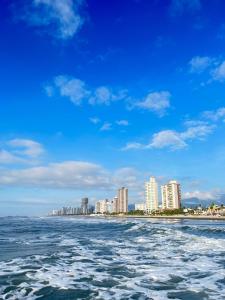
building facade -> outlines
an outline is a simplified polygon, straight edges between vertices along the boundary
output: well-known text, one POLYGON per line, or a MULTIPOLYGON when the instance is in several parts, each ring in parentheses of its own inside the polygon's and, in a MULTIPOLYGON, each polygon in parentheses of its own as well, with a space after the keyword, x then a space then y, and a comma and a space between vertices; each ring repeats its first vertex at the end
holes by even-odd
POLYGON ((128 189, 124 187, 123 187, 118 190, 118 211, 116 212, 121 213, 127 213, 128 211, 128 189))
POLYGON ((108 199, 103 199, 105 200, 100 200, 95 203, 95 213, 97 214, 101 214, 112 213, 113 211, 113 201, 109 201, 108 199))
POLYGON ((82 198, 81 201, 81 210, 82 214, 88 214, 88 198, 82 198))
POLYGON ((151 176, 149 181, 145 183, 145 188, 146 206, 146 211, 147 213, 151 213, 153 211, 158 209, 158 185, 156 181, 155 177, 151 176))
POLYGON ((118 197, 114 197, 112 203, 112 212, 114 213, 118 213, 119 212, 118 201, 118 197))
POLYGON ((135 210, 144 211, 146 210, 146 206, 145 203, 138 203, 136 204, 135 205, 135 210))
POLYGON ((181 192, 180 185, 177 181, 173 180, 174 181, 169 181, 169 183, 162 186, 161 187, 162 205, 162 209, 179 209, 181 206, 181 192))

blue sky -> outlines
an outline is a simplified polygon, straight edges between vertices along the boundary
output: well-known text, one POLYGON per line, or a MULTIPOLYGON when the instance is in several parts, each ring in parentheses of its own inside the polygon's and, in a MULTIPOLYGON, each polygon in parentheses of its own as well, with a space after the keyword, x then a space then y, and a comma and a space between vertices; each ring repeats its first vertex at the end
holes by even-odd
POLYGON ((196 0, 122 0, 105 1, 89 0, 3 0, 0 13, 1 22, 0 31, 1 38, 0 51, 0 104, 0 214, 42 214, 64 205, 79 205, 81 196, 89 196, 93 204, 96 199, 114 196, 118 187, 124 185, 129 187, 131 203, 144 201, 144 182, 151 175, 156 175, 160 184, 176 178, 181 184, 184 199, 195 197, 202 201, 207 200, 215 201, 223 199, 225 192, 224 182, 225 174, 225 141, 224 137, 225 121, 225 3, 221 0, 212 1, 196 0))

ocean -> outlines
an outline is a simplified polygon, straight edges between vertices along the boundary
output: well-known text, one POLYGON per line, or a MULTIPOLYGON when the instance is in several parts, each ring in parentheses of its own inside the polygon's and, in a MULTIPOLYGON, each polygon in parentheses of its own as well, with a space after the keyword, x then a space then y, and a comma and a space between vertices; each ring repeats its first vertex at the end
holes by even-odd
POLYGON ((114 300, 136 299, 140 300, 151 299, 157 300, 172 299, 198 300, 203 299, 225 299, 225 222, 220 221, 139 219, 88 217, 60 218, 56 217, 42 218, 2 217, 0 221, 0 299, 49 299, 58 300, 93 299, 114 300))

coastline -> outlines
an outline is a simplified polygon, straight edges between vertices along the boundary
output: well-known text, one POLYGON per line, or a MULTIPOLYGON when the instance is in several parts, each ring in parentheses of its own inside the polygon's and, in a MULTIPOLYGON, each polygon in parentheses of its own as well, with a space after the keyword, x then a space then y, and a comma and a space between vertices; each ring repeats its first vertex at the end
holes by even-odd
POLYGON ((96 218, 123 218, 138 219, 136 218, 143 219, 163 219, 182 220, 188 219, 191 220, 209 220, 214 221, 212 220, 219 221, 225 221, 225 216, 220 216, 222 217, 216 216, 200 216, 202 215, 194 216, 196 215, 190 216, 181 215, 163 216, 158 216, 142 215, 144 216, 138 215, 94 215, 63 215, 59 216, 48 216, 51 217, 77 217, 96 218))

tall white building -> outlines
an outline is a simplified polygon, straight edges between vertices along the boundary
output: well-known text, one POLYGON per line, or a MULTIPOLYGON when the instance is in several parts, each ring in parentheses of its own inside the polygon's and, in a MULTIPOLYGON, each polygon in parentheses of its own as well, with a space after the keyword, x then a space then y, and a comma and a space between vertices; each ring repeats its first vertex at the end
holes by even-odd
POLYGON ((135 205, 135 210, 144 211, 146 210, 146 206, 145 203, 138 203, 136 204, 135 205))
POLYGON ((151 213, 153 211, 158 209, 158 185, 156 181, 155 177, 150 177, 150 179, 149 181, 145 183, 145 189, 146 205, 146 209, 147 213, 151 213))
POLYGON ((127 213, 128 211, 128 189, 124 187, 123 187, 118 190, 118 212, 121 213, 127 213))
POLYGON ((112 201, 107 200, 109 199, 103 199, 105 200, 100 200, 96 202, 95 207, 95 213, 104 214, 113 212, 112 211, 112 201))
POLYGON ((112 204, 112 212, 114 213, 118 213, 119 212, 118 203, 118 198, 116 195, 113 199, 112 204))
POLYGON ((162 204, 162 209, 179 209, 181 206, 181 194, 180 185, 177 181, 173 180, 174 181, 169 181, 169 183, 162 186, 161 185, 162 204))

